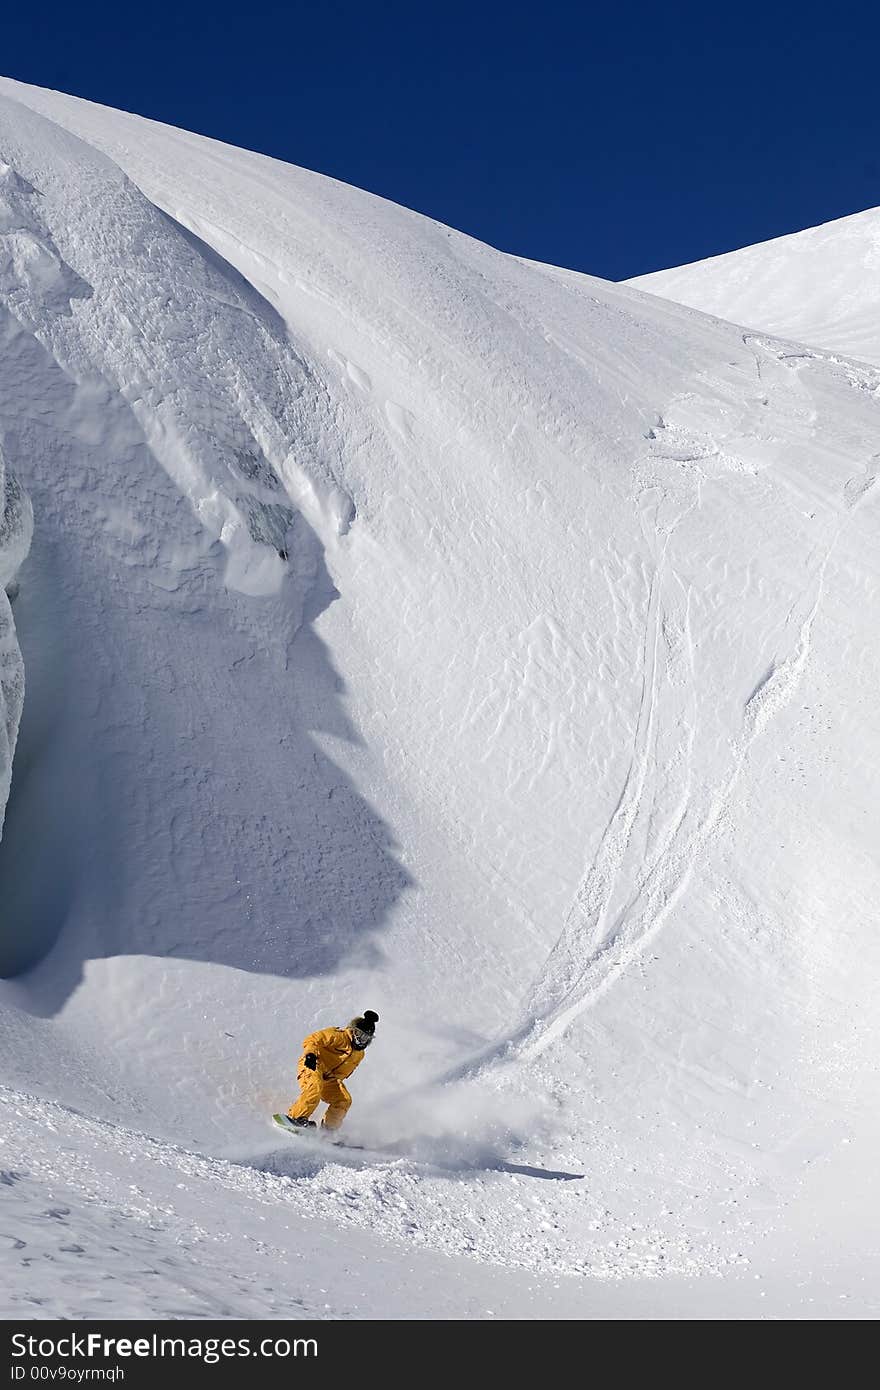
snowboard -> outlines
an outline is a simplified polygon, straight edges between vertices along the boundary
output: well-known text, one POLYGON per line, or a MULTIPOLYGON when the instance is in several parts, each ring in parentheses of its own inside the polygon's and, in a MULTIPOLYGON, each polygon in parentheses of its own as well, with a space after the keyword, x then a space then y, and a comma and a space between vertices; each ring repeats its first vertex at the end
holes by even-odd
POLYGON ((317 1127, 294 1126, 290 1124, 286 1116, 276 1113, 271 1116, 276 1125, 290 1135, 307 1138, 316 1139, 323 1145, 329 1144, 334 1147, 365 1152, 365 1146, 347 1143, 341 1139, 332 1139, 326 1134, 320 1135, 317 1127))

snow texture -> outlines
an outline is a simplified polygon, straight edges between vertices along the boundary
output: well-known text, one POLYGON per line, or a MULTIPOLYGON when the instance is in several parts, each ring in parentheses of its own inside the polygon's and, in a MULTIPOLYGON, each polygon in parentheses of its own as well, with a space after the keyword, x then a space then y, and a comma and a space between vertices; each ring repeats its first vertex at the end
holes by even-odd
POLYGON ((13 760, 24 699, 24 668, 16 636, 12 604, 18 593, 16 576, 29 548, 33 526, 31 504, 13 473, 7 469, 0 443, 0 833, 2 833, 4 814, 10 787, 13 760))
POLYGON ((0 80, 0 157, 4 161, 0 413, 4 458, 34 502, 34 536, 15 609, 28 683, 0 854, 1 1312, 49 1317, 844 1317, 877 1315, 878 824, 873 772, 879 754, 876 518, 880 371, 833 349, 722 321, 640 290, 510 258, 428 219, 318 175, 71 97, 0 80), (381 1016, 375 1041, 355 1077, 346 1134, 363 1152, 299 1145, 270 1121, 292 1098, 302 1037, 370 1007, 381 1016))

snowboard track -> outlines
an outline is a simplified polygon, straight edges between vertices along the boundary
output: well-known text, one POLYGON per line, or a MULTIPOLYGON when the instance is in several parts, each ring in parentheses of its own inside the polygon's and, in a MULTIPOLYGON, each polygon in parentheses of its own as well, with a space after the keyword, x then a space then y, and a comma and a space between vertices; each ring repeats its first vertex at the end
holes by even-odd
MULTIPOLYGON (((696 473, 696 489, 690 501, 667 528, 654 519, 656 565, 649 581, 641 673, 641 690, 631 755, 620 796, 575 896, 561 934, 532 989, 526 1020, 515 1035, 515 1046, 523 1057, 536 1057, 564 1034, 642 955, 672 914, 730 803, 754 744, 796 693, 808 664, 813 626, 820 611, 828 567, 841 535, 855 511, 872 494, 880 469, 880 455, 875 454, 845 486, 837 515, 801 592, 788 611, 778 654, 758 679, 744 706, 740 734, 731 742, 728 772, 695 799, 693 753, 698 730, 694 722, 696 686, 695 657, 690 627, 690 589, 675 572, 667 556, 672 536, 690 509, 700 506, 705 477, 698 462, 718 455, 697 437, 674 457, 696 473), (662 813, 657 794, 666 784, 675 787, 675 808, 645 868, 641 867, 651 822, 662 813), (677 692, 676 653, 667 635, 678 628, 684 636, 689 700, 677 692), (666 734, 671 751, 664 763, 657 757, 666 734)), ((851 387, 880 398, 880 373, 830 354, 790 347, 747 332, 742 343, 755 354, 758 380, 765 387, 762 355, 796 374, 805 364, 818 363, 843 370, 851 387)))

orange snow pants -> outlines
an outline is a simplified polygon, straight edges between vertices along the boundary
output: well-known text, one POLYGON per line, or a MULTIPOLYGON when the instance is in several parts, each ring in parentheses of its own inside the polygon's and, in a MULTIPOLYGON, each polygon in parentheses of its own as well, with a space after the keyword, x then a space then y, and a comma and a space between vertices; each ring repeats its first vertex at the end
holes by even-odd
POLYGON ((332 1078, 324 1079, 319 1071, 312 1071, 302 1066, 297 1077, 300 1088, 300 1098, 291 1105, 287 1113, 290 1119, 310 1117, 322 1100, 329 1106, 322 1121, 322 1127, 332 1130, 339 1129, 352 1102, 351 1095, 343 1082, 332 1078))

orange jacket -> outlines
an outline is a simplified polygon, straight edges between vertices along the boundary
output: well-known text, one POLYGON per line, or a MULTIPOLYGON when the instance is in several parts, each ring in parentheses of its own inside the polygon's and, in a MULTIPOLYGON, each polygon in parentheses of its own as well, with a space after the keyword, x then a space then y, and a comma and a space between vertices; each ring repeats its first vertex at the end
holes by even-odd
MULTIPOLYGON (((331 1027, 314 1032, 306 1037, 303 1044, 303 1057, 309 1053, 315 1053, 318 1059, 317 1073, 325 1079, 343 1080, 351 1075, 363 1058, 364 1052, 354 1048, 350 1029, 331 1027)), ((301 1056, 298 1070, 303 1070, 304 1062, 301 1056)))

